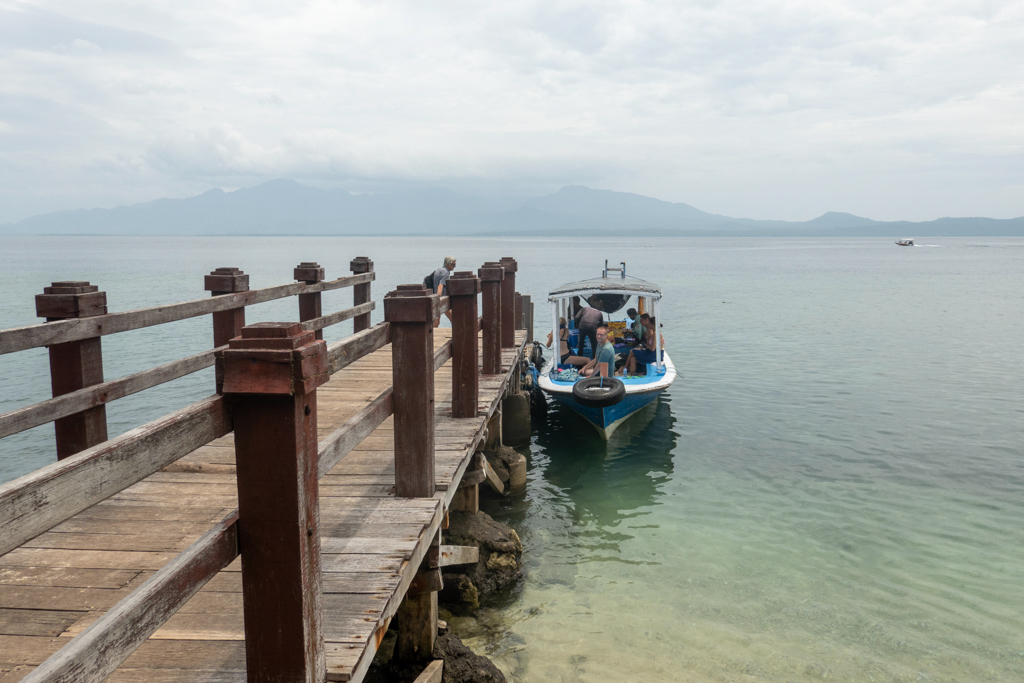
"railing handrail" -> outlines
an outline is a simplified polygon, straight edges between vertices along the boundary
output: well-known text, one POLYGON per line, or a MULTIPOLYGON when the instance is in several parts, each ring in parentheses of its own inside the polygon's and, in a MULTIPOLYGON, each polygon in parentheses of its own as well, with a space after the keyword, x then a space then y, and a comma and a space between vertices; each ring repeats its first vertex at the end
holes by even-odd
POLYGON ((214 365, 216 352, 225 346, 196 354, 123 377, 87 387, 11 411, 0 415, 0 438, 8 436, 79 412, 100 405, 105 405, 115 400, 190 374, 214 365))
POLYGON ((171 304, 87 317, 62 320, 8 329, 0 331, 0 355, 38 347, 108 335, 186 319, 216 312, 230 310, 296 295, 328 291, 370 282, 375 279, 375 271, 346 276, 333 280, 310 284, 299 282, 171 304))
MULTIPOLYGON (((89 386, 79 390, 0 414, 0 439, 99 405, 104 405, 116 400, 204 369, 214 364, 216 351, 227 347, 220 347, 164 364, 120 378, 89 386)), ((320 330, 376 309, 374 301, 301 323, 306 331, 320 330)))

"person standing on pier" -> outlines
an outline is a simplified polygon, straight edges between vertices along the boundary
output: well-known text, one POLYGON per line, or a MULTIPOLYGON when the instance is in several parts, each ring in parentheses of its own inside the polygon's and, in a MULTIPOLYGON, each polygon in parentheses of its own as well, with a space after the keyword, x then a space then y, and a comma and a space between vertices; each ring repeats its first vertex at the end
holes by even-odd
MULTIPOLYGON (((456 266, 456 259, 452 256, 445 256, 442 266, 436 269, 433 274, 433 284, 432 289, 434 293, 440 296, 447 296, 447 282, 452 272, 456 266)), ((449 310, 444 313, 451 322, 451 311, 449 310)), ((433 321, 436 328, 440 323, 440 319, 433 321)))

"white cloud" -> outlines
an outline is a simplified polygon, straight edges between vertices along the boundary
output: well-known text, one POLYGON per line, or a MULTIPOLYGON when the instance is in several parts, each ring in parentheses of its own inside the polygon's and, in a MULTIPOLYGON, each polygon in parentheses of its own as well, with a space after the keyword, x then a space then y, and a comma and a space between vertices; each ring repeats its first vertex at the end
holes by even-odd
POLYGON ((575 182, 687 202, 712 212, 763 218, 805 219, 833 209, 884 219, 923 219, 946 215, 1024 216, 1024 41, 1024 2, 745 2, 454 2, 435 7, 413 2, 181 2, 156 5, 114 0, 101 5, 62 2, 0 3, 0 138, 1 222, 44 210, 134 201, 200 192, 212 185, 246 185, 281 176, 363 189, 421 182, 542 192, 575 182))

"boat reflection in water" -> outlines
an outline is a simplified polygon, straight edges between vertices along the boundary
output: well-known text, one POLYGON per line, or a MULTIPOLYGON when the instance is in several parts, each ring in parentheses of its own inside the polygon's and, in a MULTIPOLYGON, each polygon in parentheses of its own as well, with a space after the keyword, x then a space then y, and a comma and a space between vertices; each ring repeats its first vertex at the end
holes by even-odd
POLYGON ((644 408, 606 440, 585 424, 585 419, 571 409, 552 402, 546 424, 537 429, 532 447, 528 489, 525 498, 510 498, 485 505, 485 509, 501 521, 515 527, 523 538, 526 583, 536 586, 553 583, 573 585, 580 564, 609 561, 635 563, 619 546, 633 537, 631 527, 652 528, 641 521, 660 500, 663 486, 673 473, 673 452, 677 438, 670 396, 664 395, 644 408))

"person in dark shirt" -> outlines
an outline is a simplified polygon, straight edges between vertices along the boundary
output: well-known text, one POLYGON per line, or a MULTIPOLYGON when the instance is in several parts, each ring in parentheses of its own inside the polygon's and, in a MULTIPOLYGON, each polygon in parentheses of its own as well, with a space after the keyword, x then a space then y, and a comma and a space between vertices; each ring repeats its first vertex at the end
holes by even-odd
MULTIPOLYGON (((456 266, 456 259, 452 256, 446 256, 443 261, 443 265, 435 270, 433 274, 433 293, 443 296, 447 296, 447 283, 453 270, 456 266)), ((444 313, 451 321, 451 312, 450 309, 444 313)), ((440 324, 440 319, 434 320, 434 328, 440 324)))
POLYGON ((584 347, 584 339, 589 338, 591 342, 591 347, 596 355, 598 347, 598 342, 596 334, 597 328, 603 324, 603 317, 600 311, 594 308, 586 307, 587 308, 580 307, 574 317, 574 322, 579 333, 578 348, 576 354, 582 356, 584 347))

